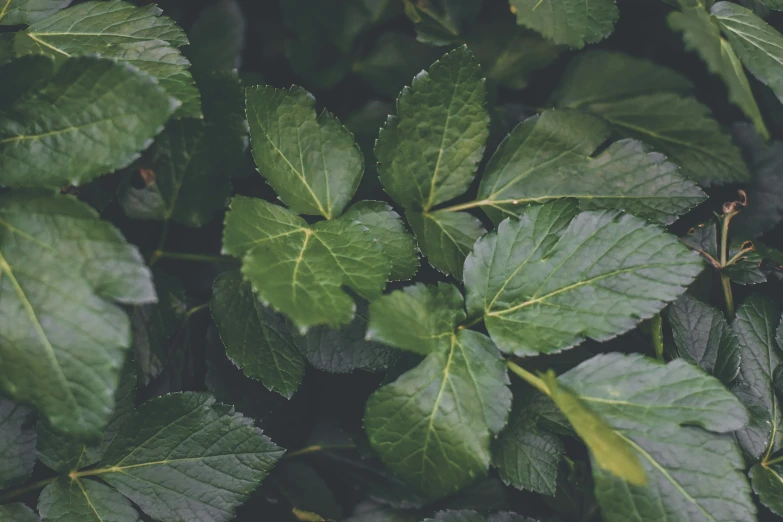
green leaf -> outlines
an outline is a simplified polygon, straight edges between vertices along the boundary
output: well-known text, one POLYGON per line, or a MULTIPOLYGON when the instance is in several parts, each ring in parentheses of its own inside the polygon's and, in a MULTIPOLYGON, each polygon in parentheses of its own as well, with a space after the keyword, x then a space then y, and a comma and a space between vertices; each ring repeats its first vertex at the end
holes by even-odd
POLYGON ((123 368, 119 385, 114 395, 115 403, 113 411, 108 424, 100 440, 94 443, 88 443, 81 440, 65 436, 52 431, 44 422, 39 422, 36 428, 38 457, 46 466, 55 471, 65 474, 82 469, 98 462, 109 445, 117 434, 122 423, 126 417, 135 408, 137 378, 136 373, 136 366, 130 358, 123 368))
POLYGON ((722 1, 712 5, 711 12, 717 19, 721 28, 742 62, 757 79, 771 88, 779 99, 783 99, 783 66, 781 62, 783 58, 783 37, 778 31, 756 15, 750 10, 733 3, 722 1))
POLYGON ((754 460, 764 459, 781 447, 781 424, 783 417, 780 404, 774 390, 773 372, 783 359, 775 337, 781 318, 781 309, 771 299, 757 295, 752 295, 740 306, 732 326, 739 340, 741 361, 738 383, 733 390, 748 408, 751 414, 751 422, 744 428, 735 434, 742 450, 754 460))
POLYGON ((44 521, 71 522, 142 522, 139 514, 129 501, 120 493, 108 486, 93 480, 73 479, 66 477, 61 477, 56 481, 49 485, 42 491, 39 499, 38 508, 44 521))
POLYGON ((0 373, 0 386, 5 393, 33 406, 59 431, 76 435, 97 436, 108 422, 114 402, 113 397, 127 350, 130 346, 130 321, 118 304, 139 304, 154 301, 155 295, 150 274, 136 248, 127 244, 118 230, 99 219, 97 213, 87 205, 67 196, 58 197, 37 192, 15 191, 0 196, 0 338, 0 357, 4 361, 0 373))
POLYGON ((593 2, 583 2, 579 0, 508 0, 517 17, 517 23, 539 32, 556 43, 580 49, 588 43, 595 43, 605 38, 613 31, 615 22, 619 19, 619 13, 614 0, 597 0, 593 2))
POLYGON ((600 118, 574 111, 554 110, 529 119, 518 125, 500 145, 488 164, 478 190, 478 202, 496 222, 510 215, 515 217, 524 205, 566 197, 577 198, 584 210, 609 208, 624 210, 654 222, 669 224, 707 197, 694 183, 682 177, 675 166, 659 153, 650 153, 645 145, 635 140, 618 140, 596 155, 596 150, 609 138, 609 129, 600 118))
POLYGON ((488 338, 476 332, 464 330, 452 336, 448 347, 431 353, 415 368, 405 373, 394 382, 381 387, 368 400, 364 420, 364 425, 371 444, 383 461, 404 481, 428 497, 438 498, 462 488, 487 472, 490 460, 490 443, 492 436, 504 426, 511 404, 511 394, 507 387, 506 368, 496 348, 488 338))
POLYGON ((750 468, 749 475, 754 492, 758 495, 760 501, 775 514, 783 517, 783 470, 779 464, 765 465, 767 464, 757 463, 750 468))
POLYGON ((696 254, 688 251, 675 237, 633 216, 607 211, 578 213, 572 199, 542 205, 530 206, 520 218, 503 220, 496 231, 481 238, 465 262, 465 280, 468 316, 483 317, 489 334, 502 351, 522 356, 556 352, 574 346, 587 338, 604 341, 630 330, 643 319, 651 317, 685 290, 702 269, 702 263, 696 254))
POLYGON ((38 89, 49 81, 54 74, 54 63, 51 59, 41 56, 27 56, 12 61, 0 67, 0 74, 5 79, 0 88, 0 110, 5 110, 10 107, 29 90, 38 89))
POLYGON ((750 489, 743 474, 744 463, 734 441, 722 434, 741 428, 748 421, 748 414, 738 400, 715 379, 683 360, 677 360, 665 365, 639 355, 625 355, 613 353, 594 357, 561 376, 559 380, 571 389, 623 439, 634 448, 644 468, 649 484, 645 487, 632 485, 594 466, 595 491, 606 522, 625 522, 632 519, 685 521, 708 520, 719 522, 754 521, 756 509, 750 498, 750 489))
POLYGON ((36 459, 36 447, 35 415, 33 411, 10 400, 0 397, 0 489, 4 489, 21 482, 31 475, 36 459))
POLYGON ((229 521, 236 508, 244 502, 268 474, 283 452, 253 426, 253 421, 233 411, 232 407, 219 403, 206 394, 178 393, 155 398, 145 403, 128 416, 100 463, 100 468, 89 473, 100 477, 130 499, 152 518, 163 520, 229 521))
POLYGON ((361 297, 372 300, 381 294, 390 271, 390 263, 384 252, 376 247, 368 230, 360 224, 343 220, 323 221, 310 226, 300 217, 281 207, 259 199, 234 197, 226 218, 223 241, 224 252, 242 259, 242 273, 251 283, 259 298, 287 316, 302 330, 322 323, 336 328, 352 320, 355 308, 354 300, 343 290, 344 286, 350 287, 361 297))
POLYGON ((713 375, 727 385, 738 376, 740 361, 740 348, 739 341, 719 310, 693 298, 684 293, 668 310, 668 316, 678 354, 684 359, 699 366, 708 373, 713 375))
POLYGON ((440 283, 436 286, 419 283, 393 292, 376 299, 370 306, 370 319, 367 334, 367 338, 423 355, 447 351, 453 342, 452 338, 457 327, 465 320, 464 301, 462 295, 456 287, 450 284, 440 283))
POLYGON ((700 5, 695 7, 685 7, 682 12, 673 12, 668 17, 669 27, 676 31, 682 32, 686 48, 699 54, 711 72, 720 76, 728 88, 730 100, 744 112, 753 123, 760 134, 767 138, 769 134, 752 92, 741 63, 730 43, 721 37, 717 19, 710 14, 700 5))
POLYGON ((397 352, 388 346, 368 340, 367 306, 360 301, 358 311, 350 324, 340 329, 333 329, 326 326, 321 326, 310 329, 304 336, 298 337, 296 341, 300 351, 311 365, 318 369, 333 373, 348 373, 357 370, 377 371, 387 369, 397 358, 397 352))
POLYGON ((250 282, 243 281, 242 274, 237 270, 222 273, 216 280, 213 286, 213 296, 210 302, 210 308, 228 356, 248 377, 261 381, 268 389, 275 391, 287 398, 291 397, 298 388, 304 374, 305 362, 296 346, 294 338, 289 326, 283 317, 263 305, 253 293, 250 282))
POLYGON ((441 46, 453 45, 462 43, 462 35, 464 31, 464 26, 477 18, 481 9, 481 0, 415 0, 404 0, 405 12, 409 19, 414 22, 418 40, 426 44, 441 46))
POLYGON ((266 85, 246 89, 246 102, 253 154, 260 173, 264 176, 280 197, 294 212, 322 216, 331 219, 340 215, 358 187, 363 171, 363 156, 352 135, 331 112, 324 111, 317 115, 313 96, 300 87, 293 87, 289 90, 276 89, 266 85))
POLYGON ((41 520, 35 512, 25 505, 21 503, 12 503, 14 504, 0 505, 0 517, 3 521, 12 522, 40 522, 41 520))
POLYGON ((451 275, 458 279, 462 278, 463 267, 465 259, 472 249, 477 239, 487 232, 479 219, 465 212, 436 211, 427 213, 407 212, 406 217, 415 234, 422 252, 432 266, 444 273, 451 275))
POLYGON ((542 425, 541 412, 552 402, 542 394, 535 392, 516 397, 509 419, 508 425, 501 433, 497 441, 493 444, 492 463, 498 469, 500 477, 507 485, 545 495, 555 496, 559 464, 565 452, 564 445, 557 436, 542 425))
POLYGON ((127 63, 157 79, 167 94, 183 102, 177 113, 178 117, 201 117, 201 104, 198 91, 188 70, 190 64, 176 48, 188 44, 187 36, 170 18, 161 15, 161 10, 153 5, 138 7, 123 0, 86 2, 72 7, 31 25, 15 38, 15 51, 17 55, 32 54, 43 54, 59 59, 70 57, 94 55, 127 63))
POLYGON ((13 47, 13 41, 14 33, 0 33, 0 65, 3 65, 9 62, 14 58, 13 47))
POLYGON ((49 17, 70 4, 73 0, 3 0, 0 4, 0 25, 16 25, 29 24, 49 17))
POLYGON ((392 198, 408 210, 427 212, 433 206, 463 194, 470 185, 483 152, 488 133, 489 116, 485 107, 485 84, 479 65, 466 47, 460 47, 448 53, 430 67, 428 72, 417 75, 410 86, 403 89, 397 101, 397 115, 388 119, 377 140, 375 150, 381 182, 392 198))
POLYGON ((210 71, 232 71, 239 68, 241 61, 241 54, 244 48, 246 25, 242 11, 236 0, 221 0, 209 5, 200 12, 190 31, 190 45, 185 52, 195 68, 210 71))
POLYGON ((749 178, 749 172, 738 150, 720 126, 710 115, 709 109, 692 98, 681 95, 690 85, 677 74, 644 61, 636 61, 628 57, 620 58, 615 53, 587 53, 571 62, 564 76, 561 86, 550 101, 560 107, 579 108, 603 117, 619 135, 643 141, 654 150, 666 155, 670 161, 680 166, 685 176, 703 185, 745 181, 749 178))
POLYGON ((448 510, 436 513, 434 519, 430 518, 424 520, 423 522, 486 522, 486 519, 477 512, 469 510, 464 510, 454 511, 448 510))
POLYGON ((367 228, 375 241, 389 259, 391 263, 391 273, 389 277, 391 281, 400 280, 408 280, 414 277, 419 267, 418 248, 414 239, 406 230, 399 215, 388 204, 378 201, 360 201, 353 205, 340 218, 344 220, 356 222, 367 228))
POLYGON ((135 358, 143 384, 147 385, 154 378, 161 374, 169 360, 171 349, 171 342, 185 321, 187 309, 187 302, 185 292, 181 282, 177 279, 156 270, 154 277, 154 282, 158 297, 158 303, 143 305, 135 308, 131 321, 133 332, 133 346, 135 358))
POLYGON ((152 79, 126 65, 92 57, 67 59, 49 82, 22 95, 0 116, 0 183, 7 186, 43 186, 56 187, 87 182, 103 174, 127 166, 137 158, 138 154, 158 132, 177 106, 175 101, 163 92, 152 79))

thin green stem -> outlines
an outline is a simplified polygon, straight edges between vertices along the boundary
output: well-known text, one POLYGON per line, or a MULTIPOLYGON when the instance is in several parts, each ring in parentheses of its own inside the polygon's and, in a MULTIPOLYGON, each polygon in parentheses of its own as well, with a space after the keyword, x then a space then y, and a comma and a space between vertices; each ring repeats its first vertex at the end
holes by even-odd
POLYGON ((187 310, 184 317, 186 322, 192 315, 193 315, 201 311, 209 308, 209 303, 207 302, 193 307, 187 310))
POLYGON ((468 329, 480 323, 484 320, 484 316, 479 316, 471 321, 458 327, 458 330, 463 330, 468 329))
POLYGON ((506 361, 507 366, 511 371, 531 385, 539 390, 546 395, 551 396, 549 388, 543 380, 524 369, 512 361, 506 361))
POLYGON ((664 348, 663 337, 662 318, 660 314, 656 314, 651 320, 650 327, 651 325, 651 334, 655 355, 659 360, 663 361, 663 354, 664 348))
POLYGON ((40 489, 57 480, 60 477, 57 476, 46 479, 12 490, 0 495, 0 504, 4 503, 26 493, 40 489))
POLYGON ((345 444, 341 445, 312 445, 287 453, 283 457, 283 459, 299 457, 304 455, 326 451, 344 449, 354 449, 357 447, 352 444, 345 444))
POLYGON ((762 462, 762 465, 766 467, 767 466, 773 465, 778 463, 783 462, 783 456, 780 456, 770 460, 766 460, 762 462))
POLYGON ((744 248, 746 249, 742 249, 730 259, 728 261, 726 266, 729 266, 736 263, 744 254, 753 250, 753 248, 744 248))
POLYGON ((735 309, 730 279, 725 274, 721 273, 721 283, 724 295, 725 302, 726 306, 726 314, 729 321, 733 321, 735 314, 735 309))
MULTIPOLYGON (((721 228, 720 261, 721 267, 726 267, 728 263, 728 242, 729 225, 731 220, 738 212, 735 210, 730 210, 721 218, 721 228)), ((721 285, 723 290, 726 307, 726 315, 729 321, 734 320, 735 309, 730 279, 721 271, 721 285)))
POLYGON ((171 252, 158 250, 153 253, 149 264, 152 265, 160 259, 167 259, 187 261, 213 263, 219 263, 234 264, 239 263, 237 259, 230 256, 219 256, 171 252))
POLYGON ((473 201, 444 208, 437 211, 441 212, 453 212, 471 209, 492 204, 492 201, 486 200, 479 201, 473 201))

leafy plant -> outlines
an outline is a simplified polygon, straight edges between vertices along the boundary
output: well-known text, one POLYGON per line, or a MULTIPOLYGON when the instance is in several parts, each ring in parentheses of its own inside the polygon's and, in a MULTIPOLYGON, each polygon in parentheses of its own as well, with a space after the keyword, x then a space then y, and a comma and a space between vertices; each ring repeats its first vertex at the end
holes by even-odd
POLYGON ((783 335, 782 146, 783 37, 778 31, 783 3, 773 0, 724 1, 404 0, 163 1, 162 9, 142 0, 0 0, 0 521, 346 521, 350 522, 763 521, 783 518, 783 335))

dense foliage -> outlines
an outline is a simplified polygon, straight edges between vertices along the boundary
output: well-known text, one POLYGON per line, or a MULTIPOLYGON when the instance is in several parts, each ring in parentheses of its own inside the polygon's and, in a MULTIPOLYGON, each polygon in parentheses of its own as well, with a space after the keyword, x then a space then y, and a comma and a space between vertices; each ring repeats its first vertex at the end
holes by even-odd
POLYGON ((163 0, 160 5, 128 0, 0 0, 0 522, 80 521, 613 522, 751 522, 783 518, 783 92, 783 0, 269 0, 163 0))

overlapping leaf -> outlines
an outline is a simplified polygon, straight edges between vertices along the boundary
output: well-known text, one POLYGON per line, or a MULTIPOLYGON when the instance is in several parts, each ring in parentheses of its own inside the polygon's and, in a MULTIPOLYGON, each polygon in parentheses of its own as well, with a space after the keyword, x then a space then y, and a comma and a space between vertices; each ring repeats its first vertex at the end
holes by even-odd
POLYGON ((465 259, 478 238, 485 234, 486 230, 479 219, 466 212, 442 211, 434 211, 425 213, 409 212, 405 215, 415 234, 422 252, 432 266, 441 271, 461 279, 465 259))
POLYGON ((152 79, 129 66, 92 57, 68 59, 48 82, 26 90, 0 116, 0 183, 7 186, 39 186, 58 187, 90 181, 100 175, 129 165, 157 134, 179 103, 168 96, 152 79))
POLYGON ((310 226, 300 217, 281 207, 259 199, 235 197, 226 218, 223 241, 224 252, 242 259, 242 273, 251 283, 259 298, 287 316, 301 329, 320 324, 326 324, 335 327, 349 323, 353 318, 355 306, 353 299, 343 290, 343 286, 349 287, 363 298, 372 299, 380 295, 390 272, 391 264, 387 256, 374 244, 371 233, 360 224, 345 220, 323 221, 310 226))
POLYGON ((50 16, 60 10, 68 6, 73 0, 5 0, 0 6, 0 25, 13 25, 30 24, 50 16))
POLYGON ((15 191, 0 198, 0 375, 0 386, 4 392, 34 406, 57 431, 83 435, 97 435, 108 422, 125 354, 130 345, 130 321, 118 304, 139 304, 153 301, 155 297, 150 274, 135 247, 129 246, 114 227, 100 220, 90 207, 69 197, 60 197, 34 192, 15 191))
POLYGON ((563 44, 575 48, 581 48, 588 43, 595 43, 605 38, 613 31, 614 25, 619 17, 618 9, 613 0, 598 0, 591 2, 583 2, 579 0, 508 0, 516 14, 518 23, 536 31, 558 44, 563 44))
POLYGON ((406 15, 414 22, 418 40, 427 44, 442 46, 462 43, 465 25, 474 20, 479 14, 481 7, 481 0, 420 0, 416 1, 404 0, 405 10, 406 15))
POLYGON ((178 117, 201 117, 201 105, 199 93, 188 70, 190 63, 182 56, 177 48, 189 44, 186 35, 170 18, 161 15, 161 10, 153 5, 138 7, 123 0, 89 1, 69 8, 33 24, 15 37, 15 51, 17 55, 32 54, 43 54, 56 58, 95 55, 128 63, 157 79, 168 94, 181 102, 181 106, 177 112, 178 117))
POLYGON ((94 480, 77 478, 61 477, 44 489, 39 499, 38 509, 44 521, 55 520, 59 522, 142 522, 140 515, 127 499, 117 491, 106 485, 94 480))
POLYGON ((36 435, 34 426, 35 414, 31 409, 4 398, 0 397, 0 488, 6 488, 21 482, 32 473, 36 458, 36 435))
POLYGON ((21 503, 11 503, 13 504, 0 505, 0 515, 4 521, 13 522, 39 522, 41 521, 40 517, 28 507, 21 503))
POLYGON ((673 236, 632 216, 609 211, 591 211, 579 213, 572 199, 529 207, 519 220, 507 219, 492 233, 479 240, 464 264, 468 316, 483 317, 491 337, 504 352, 525 355, 554 352, 573 346, 588 337, 603 341, 631 329, 643 318, 650 317, 679 295, 702 269, 702 262, 673 236))

